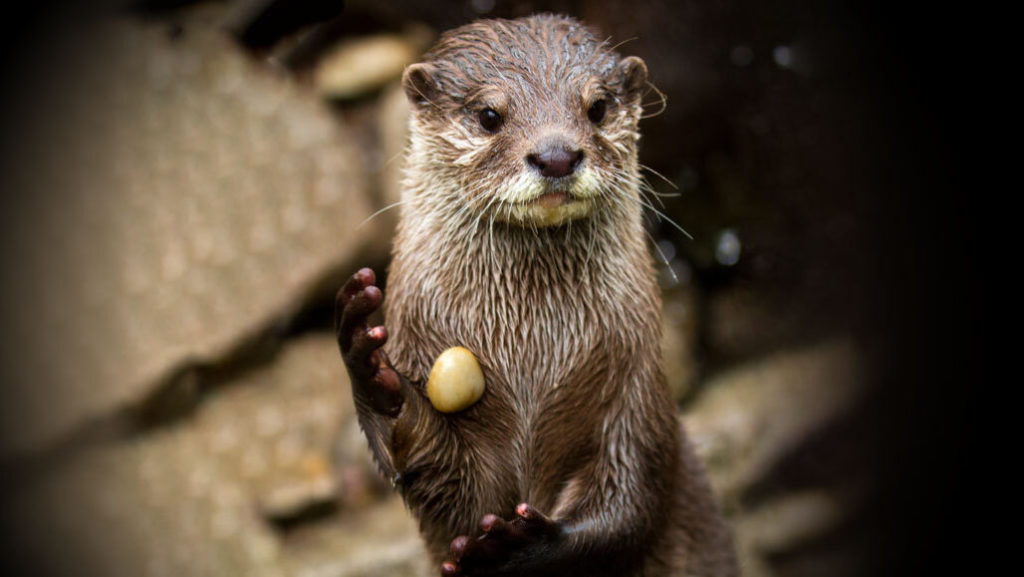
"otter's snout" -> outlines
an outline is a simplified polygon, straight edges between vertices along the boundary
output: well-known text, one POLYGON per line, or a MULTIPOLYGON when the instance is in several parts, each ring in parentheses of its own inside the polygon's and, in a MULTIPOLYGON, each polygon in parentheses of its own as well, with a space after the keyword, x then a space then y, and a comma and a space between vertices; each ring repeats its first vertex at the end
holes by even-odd
POLYGON ((542 176, 553 178, 565 177, 572 174, 583 160, 583 151, 562 142, 547 142, 538 147, 537 151, 528 154, 526 158, 528 165, 538 170, 542 176))

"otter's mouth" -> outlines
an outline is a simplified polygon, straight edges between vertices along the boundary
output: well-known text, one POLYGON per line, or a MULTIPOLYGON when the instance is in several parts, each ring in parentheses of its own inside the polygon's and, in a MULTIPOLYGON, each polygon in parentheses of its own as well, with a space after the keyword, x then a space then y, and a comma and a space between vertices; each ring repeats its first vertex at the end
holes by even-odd
POLYGON ((533 198, 513 205, 511 214, 515 219, 525 223, 542 226, 557 226, 573 220, 585 217, 592 211, 592 199, 580 197, 567 190, 557 189, 547 191, 533 198))
POLYGON ((524 171, 521 175, 506 182, 500 195, 505 209, 498 211, 499 218, 526 226, 558 226, 573 220, 585 218, 591 215, 598 204, 599 188, 596 176, 593 172, 584 168, 573 175, 557 179, 541 178, 533 171, 524 171))
POLYGON ((529 203, 544 209, 556 209, 576 199, 565 191, 559 190, 555 190, 544 193, 529 203))

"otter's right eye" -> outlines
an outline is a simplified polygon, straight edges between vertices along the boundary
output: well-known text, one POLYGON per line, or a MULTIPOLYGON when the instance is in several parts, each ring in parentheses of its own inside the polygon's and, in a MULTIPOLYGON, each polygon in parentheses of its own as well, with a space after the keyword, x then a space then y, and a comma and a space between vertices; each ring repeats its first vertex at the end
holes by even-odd
POLYGON ((604 118, 607 110, 607 102, 603 97, 602 99, 596 100, 590 107, 587 112, 588 118, 595 124, 600 124, 604 118))
POLYGON ((478 114, 478 119, 482 128, 488 132, 493 133, 497 132, 502 125, 503 119, 500 113, 490 108, 484 108, 478 114))

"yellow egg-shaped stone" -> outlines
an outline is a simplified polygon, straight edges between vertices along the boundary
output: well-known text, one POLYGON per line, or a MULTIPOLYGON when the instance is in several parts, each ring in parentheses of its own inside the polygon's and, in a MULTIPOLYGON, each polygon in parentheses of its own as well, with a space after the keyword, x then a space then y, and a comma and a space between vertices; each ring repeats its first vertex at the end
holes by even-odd
POLYGON ((434 408, 440 412, 451 413, 461 411, 471 406, 479 400, 484 391, 484 379, 482 371, 474 354, 464 347, 452 347, 442 352, 436 359, 429 376, 426 388, 426 393, 434 408))

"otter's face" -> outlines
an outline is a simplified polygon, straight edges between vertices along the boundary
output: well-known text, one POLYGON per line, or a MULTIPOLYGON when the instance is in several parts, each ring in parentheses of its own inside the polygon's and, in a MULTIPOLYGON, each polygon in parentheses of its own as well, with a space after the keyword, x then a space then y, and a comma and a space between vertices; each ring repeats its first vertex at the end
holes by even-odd
POLYGON ((402 82, 414 109, 412 160, 419 178, 430 178, 432 193, 438 184, 455 195, 471 214, 528 226, 552 226, 588 216, 603 206, 637 202, 636 140, 641 97, 646 85, 646 65, 637 57, 620 59, 576 21, 564 17, 543 16, 514 21, 482 21, 447 33, 425 60, 406 69, 402 82))

